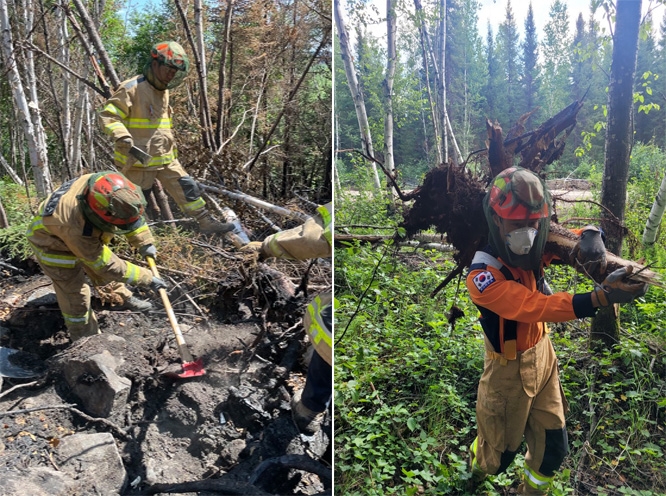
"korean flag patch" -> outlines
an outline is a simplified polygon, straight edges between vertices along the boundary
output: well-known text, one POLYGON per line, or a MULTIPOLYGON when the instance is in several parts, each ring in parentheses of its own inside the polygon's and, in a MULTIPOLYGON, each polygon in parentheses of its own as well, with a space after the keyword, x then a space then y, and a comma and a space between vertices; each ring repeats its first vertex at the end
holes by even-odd
POLYGON ((481 293, 492 283, 496 281, 490 271, 483 271, 476 275, 473 279, 473 281, 477 288, 481 293))

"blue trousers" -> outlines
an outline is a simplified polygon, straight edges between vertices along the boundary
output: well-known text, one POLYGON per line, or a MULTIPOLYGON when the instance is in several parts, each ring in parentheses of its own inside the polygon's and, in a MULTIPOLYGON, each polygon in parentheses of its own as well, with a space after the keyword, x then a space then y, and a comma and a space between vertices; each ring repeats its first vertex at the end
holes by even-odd
POLYGON ((301 402, 309 409, 315 412, 322 412, 326 410, 331 400, 333 379, 332 372, 332 367, 315 351, 313 354, 307 373, 305 387, 302 394, 301 402))

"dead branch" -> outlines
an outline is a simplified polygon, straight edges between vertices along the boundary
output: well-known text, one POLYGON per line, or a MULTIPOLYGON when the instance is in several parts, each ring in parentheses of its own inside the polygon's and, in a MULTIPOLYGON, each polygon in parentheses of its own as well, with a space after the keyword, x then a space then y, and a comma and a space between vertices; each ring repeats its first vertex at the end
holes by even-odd
POLYGON ((254 471, 249 480, 252 484, 257 482, 267 470, 278 468, 281 472, 285 472, 289 469, 293 469, 302 470, 307 472, 316 474, 328 490, 331 486, 332 482, 332 476, 330 468, 315 460, 306 455, 284 455, 279 457, 269 459, 262 462, 254 471))
POLYGON ((212 191, 216 193, 224 195, 236 200, 270 211, 278 215, 298 220, 302 222, 306 221, 310 216, 300 212, 294 211, 271 204, 265 201, 238 191, 231 191, 220 186, 208 182, 204 182, 199 184, 202 189, 212 191))

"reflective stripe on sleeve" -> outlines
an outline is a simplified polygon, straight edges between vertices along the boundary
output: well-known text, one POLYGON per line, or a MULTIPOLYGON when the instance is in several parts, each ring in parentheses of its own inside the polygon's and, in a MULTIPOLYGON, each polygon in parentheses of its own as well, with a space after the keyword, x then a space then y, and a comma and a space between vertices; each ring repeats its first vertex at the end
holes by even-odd
POLYGON ((127 267, 123 278, 124 282, 135 285, 140 279, 140 268, 132 263, 126 262, 127 267))
POLYGON ((204 199, 200 197, 195 200, 181 205, 182 210, 187 213, 192 214, 197 211, 204 209, 206 205, 204 199))
MULTIPOLYGON (((126 119, 127 115, 120 109, 112 103, 108 103, 103 109, 102 111, 105 112, 115 115, 121 118, 122 119, 126 119)), ((111 125, 107 125, 108 128, 111 125)))
POLYGON ((92 261, 87 260, 83 260, 84 263, 96 272, 108 265, 111 259, 113 254, 111 250, 104 244, 102 247, 102 252, 100 256, 96 260, 92 261))
POLYGON ((329 209, 330 203, 323 206, 318 207, 317 210, 322 218, 324 227, 324 231, 323 235, 330 245, 332 245, 332 230, 333 217, 332 213, 329 209))
POLYGON ((318 296, 308 305, 307 310, 311 318, 311 323, 308 332, 315 347, 323 340, 326 345, 332 348, 332 341, 331 332, 324 323, 321 314, 323 308, 320 296, 318 296))

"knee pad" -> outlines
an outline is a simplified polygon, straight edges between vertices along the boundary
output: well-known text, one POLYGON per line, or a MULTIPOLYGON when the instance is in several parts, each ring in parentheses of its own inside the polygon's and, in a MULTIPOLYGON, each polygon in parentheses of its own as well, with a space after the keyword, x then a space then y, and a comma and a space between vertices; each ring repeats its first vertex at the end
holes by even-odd
POLYGON ((545 447, 543 461, 538 471, 546 477, 552 477, 559 468, 562 462, 568 453, 568 436, 565 426, 561 429, 545 430, 545 447))
POLYGON ((197 199, 201 196, 201 191, 197 182, 190 176, 184 176, 180 178, 179 177, 178 182, 182 189, 186 200, 189 202, 193 201, 197 199))
POLYGON ((497 471, 492 475, 497 475, 502 473, 506 471, 513 461, 518 452, 519 451, 510 451, 506 450, 501 454, 500 465, 497 471))

